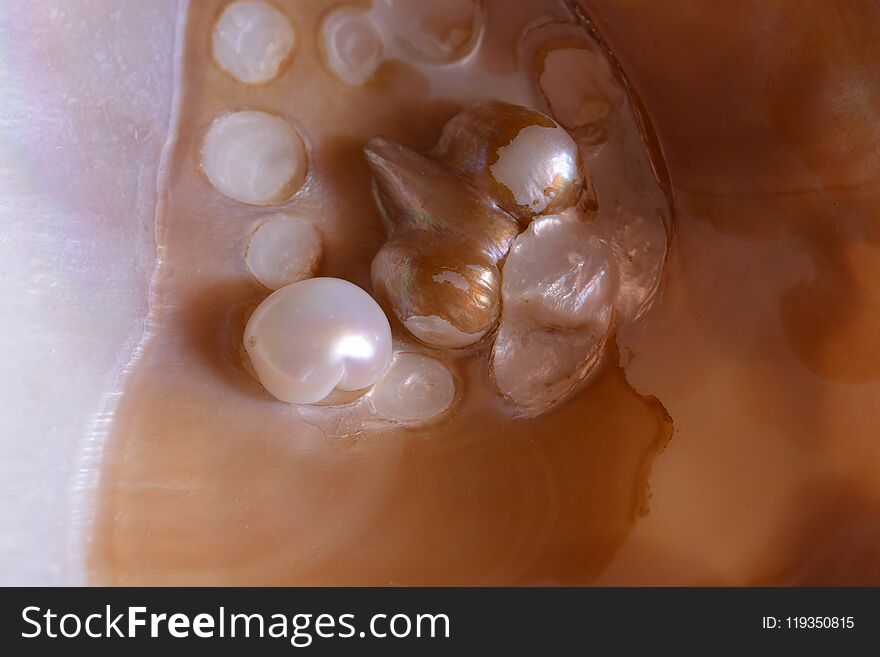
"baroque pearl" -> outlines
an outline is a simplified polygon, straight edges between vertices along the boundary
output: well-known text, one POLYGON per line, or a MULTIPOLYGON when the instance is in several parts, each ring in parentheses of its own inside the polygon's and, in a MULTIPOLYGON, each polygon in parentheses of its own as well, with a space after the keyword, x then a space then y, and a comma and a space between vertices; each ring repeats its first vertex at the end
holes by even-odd
POLYGON ((367 144, 365 155, 373 174, 377 197, 387 220, 389 239, 376 255, 371 266, 373 285, 378 299, 389 308, 411 334, 421 341, 435 347, 455 349, 476 343, 491 330, 497 321, 501 279, 498 264, 517 232, 517 224, 509 215, 501 211, 462 177, 422 155, 390 140, 376 137, 367 144))
POLYGON ((558 125, 551 127, 531 125, 521 129, 508 145, 498 148, 496 162, 489 166, 489 172, 498 184, 510 191, 517 205, 537 214, 544 212, 556 199, 561 181, 569 185, 577 185, 580 179, 577 147, 568 133, 558 125))
POLYGON ((518 218, 524 226, 536 216, 561 212, 575 205, 582 205, 585 209, 593 204, 590 176, 585 172, 581 155, 572 137, 550 117, 531 109, 497 101, 484 101, 469 107, 448 121, 432 153, 435 158, 469 178, 507 212, 518 218))
POLYGON ((202 148, 202 165, 209 180, 218 191, 233 200, 252 205, 268 205, 282 201, 302 185, 307 172, 307 153, 301 137, 284 119, 260 111, 239 111, 224 114, 215 119, 207 133, 202 148))
POLYGON ((618 291, 618 274, 609 248, 590 223, 585 223, 574 213, 539 217, 516 239, 504 264, 502 294, 503 310, 492 354, 492 373, 499 392, 509 401, 529 413, 541 413, 569 397, 595 370, 612 327, 613 310, 618 291))
POLYGON ((268 3, 260 1, 240 1, 227 6, 216 23, 213 34, 213 53, 216 63, 225 71, 242 83, 255 85, 268 82, 276 77, 289 57, 295 44, 295 34, 289 21, 280 11, 268 3))
POLYGON ((321 401, 337 388, 347 391, 363 389, 375 383, 387 368, 392 354, 391 330, 386 316, 372 297, 356 285, 342 279, 319 277, 293 283, 275 292, 262 302, 250 318, 244 333, 244 345, 262 385, 275 397, 288 403, 309 404, 321 401))

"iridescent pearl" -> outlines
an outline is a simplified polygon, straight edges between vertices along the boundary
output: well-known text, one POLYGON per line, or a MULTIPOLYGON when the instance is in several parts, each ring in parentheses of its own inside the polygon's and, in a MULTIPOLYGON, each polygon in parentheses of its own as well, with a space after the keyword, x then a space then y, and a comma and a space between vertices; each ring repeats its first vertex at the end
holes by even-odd
POLYGON ((309 404, 321 401, 337 388, 348 391, 363 389, 376 382, 389 365, 392 349, 390 325, 382 310, 372 297, 356 285, 340 279, 322 277, 304 280, 287 286, 275 292, 262 302, 250 318, 244 333, 244 345, 262 385, 279 400, 291 403, 309 404))
POLYGON ((282 118, 258 111, 239 111, 225 114, 215 119, 207 133, 202 148, 202 165, 209 180, 219 192, 234 200, 251 205, 268 205, 282 201, 302 185, 307 172, 307 154, 302 140, 295 130, 282 118))
POLYGON ((508 189, 517 204, 535 214, 543 213, 556 199, 562 185, 576 185, 580 183, 580 177, 577 147, 570 135, 561 126, 548 127, 532 124, 520 130, 508 145, 498 148, 496 162, 489 166, 489 172, 498 184, 508 189))
POLYGON ((471 106, 452 118, 444 127, 433 154, 436 158, 474 181, 482 189, 489 193, 500 207, 520 220, 523 227, 537 215, 558 213, 583 202, 584 208, 593 204, 589 176, 585 174, 581 154, 572 137, 555 121, 542 113, 523 107, 495 101, 484 101, 471 106))
POLYGON ((594 226, 581 220, 575 213, 539 217, 516 239, 504 264, 502 294, 503 310, 492 354, 492 373, 499 392, 507 399, 528 412, 543 412, 569 397, 595 370, 612 327, 613 308, 619 289, 617 271, 608 245, 595 231, 594 226))
POLYGON ((246 84, 259 84, 267 82, 276 77, 289 57, 295 44, 295 35, 289 20, 277 9, 268 3, 259 1, 240 1, 227 6, 216 23, 213 34, 213 53, 215 61, 220 67, 239 81, 246 84))

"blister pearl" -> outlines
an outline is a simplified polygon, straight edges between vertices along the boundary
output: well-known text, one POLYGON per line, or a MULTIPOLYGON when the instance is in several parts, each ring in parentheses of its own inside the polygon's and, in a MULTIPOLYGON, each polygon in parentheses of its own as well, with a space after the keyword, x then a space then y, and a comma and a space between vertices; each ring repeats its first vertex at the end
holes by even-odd
POLYGON ((451 405, 455 396, 455 385, 452 374, 446 366, 439 361, 424 355, 412 353, 402 353, 397 355, 388 370, 376 384, 370 395, 371 403, 377 412, 388 419, 404 422, 416 422, 430 419, 446 411, 451 405))
POLYGON ((366 13, 349 7, 344 7, 335 11, 327 17, 322 28, 326 63, 334 74, 349 85, 358 86, 370 79, 383 60, 384 50, 382 39, 366 13))
POLYGON ((605 58, 589 48, 572 48, 550 49, 544 57, 538 80, 539 87, 555 117, 566 129, 583 131, 588 128, 593 129, 583 134, 595 137, 594 133, 618 110, 623 101, 623 94, 605 58))
POLYGON ((407 56, 415 60, 436 64, 446 64, 460 59, 468 54, 474 46, 479 28, 481 13, 478 0, 379 0, 378 11, 388 29, 407 56))
POLYGON ((319 277, 294 283, 275 292, 262 302, 250 318, 244 333, 244 344, 260 382, 276 398, 289 403, 310 404, 321 401, 336 388, 349 391, 365 388, 375 383, 389 365, 392 349, 390 325, 381 308, 372 297, 356 285, 342 279, 319 277))
POLYGON ((295 44, 295 33, 288 19, 277 9, 268 3, 260 1, 242 1, 232 3, 226 7, 215 25, 212 42, 214 59, 220 67, 239 81, 246 84, 259 84, 267 82, 276 77, 289 57, 295 44))
POLYGON ((317 270, 321 256, 321 237, 316 228, 304 218, 285 214, 279 214, 269 218, 257 228, 249 240, 245 257, 247 267, 256 280, 270 290, 276 290, 289 284, 314 276, 317 270))
POLYGON ((282 118, 258 111, 241 111, 224 114, 215 119, 207 133, 202 147, 202 165, 209 180, 219 192, 234 200, 251 205, 268 205, 282 201, 302 185, 307 172, 307 154, 302 140, 296 131, 282 118))

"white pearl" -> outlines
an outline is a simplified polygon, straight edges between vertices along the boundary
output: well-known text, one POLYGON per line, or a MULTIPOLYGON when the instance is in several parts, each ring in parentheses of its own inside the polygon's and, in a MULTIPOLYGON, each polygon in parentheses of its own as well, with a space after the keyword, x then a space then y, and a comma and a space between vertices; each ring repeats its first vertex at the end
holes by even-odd
POLYGON ((402 422, 411 422, 427 420, 447 410, 452 403, 455 395, 455 384, 451 373, 445 365, 434 359, 423 355, 410 353, 402 353, 397 355, 389 369, 376 384, 370 394, 370 400, 375 410, 384 417, 402 422))
POLYGON ((240 1, 227 6, 216 23, 213 34, 213 52, 216 63, 239 81, 246 84, 259 84, 267 82, 276 77, 284 63, 289 58, 295 43, 295 34, 287 18, 278 10, 267 2, 253 1, 240 1))
POLYGON ((268 289, 276 290, 289 284, 314 276, 318 267, 321 255, 321 237, 316 228, 308 221, 300 217, 284 214, 279 214, 269 218, 259 226, 249 240, 245 257, 247 267, 256 280, 268 289))
POLYGON ((577 147, 570 135, 561 126, 549 127, 533 125, 522 129, 509 144, 498 149, 498 160, 488 168, 496 182, 508 188, 513 195, 517 204, 528 207, 533 213, 541 213, 550 203, 560 180, 574 180, 578 178, 577 147))
POLYGON ((321 401, 336 388, 349 391, 362 389, 375 383, 390 363, 392 348, 390 325, 381 308, 372 297, 356 285, 340 279, 320 277, 294 283, 275 292, 261 303, 249 320, 244 333, 244 345, 262 385, 275 397, 288 403, 309 404, 321 401))
POLYGON ((361 85, 371 77, 382 61, 384 52, 382 39, 370 20, 365 13, 349 8, 342 8, 332 13, 323 24, 324 51, 328 66, 334 74, 349 85, 361 85))
POLYGON ((240 111, 222 115, 214 120, 205 138, 202 149, 202 165, 209 180, 219 192, 234 200, 251 205, 268 205, 282 201, 302 185, 307 172, 307 157, 305 147, 299 135, 286 121, 278 117, 260 111, 240 111))

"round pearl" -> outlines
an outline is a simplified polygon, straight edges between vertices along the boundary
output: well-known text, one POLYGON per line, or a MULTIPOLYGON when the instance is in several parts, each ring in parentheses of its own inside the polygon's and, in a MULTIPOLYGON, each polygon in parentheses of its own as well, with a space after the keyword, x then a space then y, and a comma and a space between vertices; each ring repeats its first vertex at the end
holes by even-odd
POLYGON ((275 78, 290 55, 295 44, 295 34, 287 18, 278 10, 266 2, 254 1, 240 1, 228 5, 216 23, 213 34, 213 53, 216 63, 225 71, 244 84, 259 84, 267 82, 275 78))
POLYGON ((455 395, 455 384, 451 373, 445 365, 434 359, 420 354, 402 353, 396 356, 392 365, 377 383, 370 394, 370 400, 375 410, 384 417, 401 422, 410 422, 423 421, 439 415, 451 406, 455 395))
POLYGON ((281 201, 301 186, 306 176, 307 158, 305 147, 299 135, 286 121, 278 117, 260 111, 240 111, 225 114, 215 119, 207 133, 202 147, 202 165, 209 180, 219 192, 234 200, 251 205, 268 205, 281 201))
POLYGON ((321 401, 336 388, 349 391, 362 389, 375 383, 389 365, 392 351, 391 332, 389 322, 377 302, 367 293, 352 283, 340 279, 320 277, 297 282, 276 291, 260 304, 248 322, 244 335, 244 345, 262 385, 278 399, 290 403, 309 404, 321 401))
POLYGON ((247 267, 256 280, 270 290, 276 290, 289 284, 314 276, 321 257, 321 237, 316 228, 308 221, 300 217, 284 214, 279 214, 268 219, 258 227, 249 240, 245 257, 247 267))

